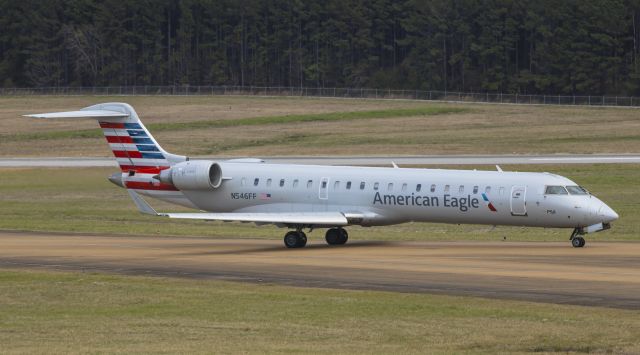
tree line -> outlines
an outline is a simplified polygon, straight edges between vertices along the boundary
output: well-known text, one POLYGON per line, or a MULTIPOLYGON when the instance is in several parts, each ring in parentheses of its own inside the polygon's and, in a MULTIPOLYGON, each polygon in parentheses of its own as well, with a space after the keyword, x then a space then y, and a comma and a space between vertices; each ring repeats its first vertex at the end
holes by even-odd
POLYGON ((535 94, 639 95, 640 0, 325 0, 0 0, 0 85, 10 87, 141 85, 219 85, 357 87, 535 94))

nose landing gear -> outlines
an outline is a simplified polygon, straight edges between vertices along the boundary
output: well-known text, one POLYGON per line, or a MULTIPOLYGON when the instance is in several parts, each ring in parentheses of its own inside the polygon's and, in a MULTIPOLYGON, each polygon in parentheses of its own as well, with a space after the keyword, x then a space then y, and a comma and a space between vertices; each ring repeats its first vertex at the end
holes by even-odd
POLYGON ((574 248, 580 248, 585 246, 586 242, 584 238, 582 236, 583 232, 581 228, 575 228, 570 238, 571 243, 574 248))

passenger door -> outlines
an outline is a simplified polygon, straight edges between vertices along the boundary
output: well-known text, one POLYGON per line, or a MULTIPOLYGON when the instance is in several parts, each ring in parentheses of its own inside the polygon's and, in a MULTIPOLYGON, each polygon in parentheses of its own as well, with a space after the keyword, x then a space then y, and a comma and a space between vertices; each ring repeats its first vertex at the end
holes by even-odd
POLYGON ((318 196, 320 200, 327 200, 328 198, 329 178, 327 177, 323 177, 320 182, 319 189, 319 196, 318 196))
POLYGON ((526 207, 526 186, 513 186, 511 192, 510 206, 511 208, 511 214, 515 216, 527 216, 526 207))

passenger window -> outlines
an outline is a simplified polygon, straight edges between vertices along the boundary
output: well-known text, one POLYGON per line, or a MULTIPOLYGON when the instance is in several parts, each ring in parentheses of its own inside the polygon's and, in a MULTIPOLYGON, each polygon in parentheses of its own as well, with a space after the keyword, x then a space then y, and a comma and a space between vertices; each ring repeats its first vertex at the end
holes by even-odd
POLYGON ((299 181, 300 180, 296 179, 293 181, 293 188, 297 188, 299 183, 299 181))
POLYGON ((420 192, 421 190, 421 184, 417 184, 416 187, 416 192, 420 192))
POLYGON ((504 187, 500 187, 499 190, 499 195, 504 195, 505 189, 504 187))
POLYGON ((566 189, 562 186, 547 186, 545 192, 545 194, 550 195, 567 195, 568 193, 566 189))
POLYGON ((310 188, 312 188, 313 182, 312 180, 308 180, 307 185, 308 190, 310 188))
POLYGON ((266 186, 269 187, 271 186, 272 180, 270 177, 268 180, 267 178, 267 181, 266 186))
POLYGON ((464 193, 464 185, 460 185, 459 188, 459 193, 464 193))
POLYGON ((284 179, 281 179, 279 185, 280 187, 284 187, 285 181, 284 179))
POLYGON ((379 188, 379 183, 377 182, 375 182, 373 186, 373 189, 377 191, 379 188))
POLYGON ((259 182, 259 178, 255 178, 254 181, 254 186, 258 186, 259 182))
POLYGON ((490 186, 486 186, 485 191, 486 194, 489 194, 491 192, 491 188, 490 186))
POLYGON ((348 189, 348 191, 351 187, 351 181, 348 181, 346 185, 346 189, 348 189))
POLYGON ((338 190, 340 185, 340 181, 335 181, 334 186, 334 190, 338 190))
POLYGON ((393 189, 393 183, 389 183, 388 186, 388 191, 392 191, 393 189))
POLYGON ((241 186, 245 186, 246 184, 246 178, 242 177, 244 178, 241 178, 241 186))
POLYGON ((432 193, 436 191, 436 185, 434 184, 432 184, 430 189, 430 193, 431 191, 432 193))
POLYGON ((449 192, 450 188, 450 186, 449 185, 445 185, 444 192, 447 193, 449 192))
POLYGON ((401 191, 404 192, 405 192, 407 188, 407 184, 405 183, 404 182, 401 188, 401 191))
POLYGON ((325 189, 327 186, 327 181, 325 180, 326 181, 322 181, 322 189, 325 189))
POLYGON ((364 190, 365 188, 365 182, 361 182, 360 187, 361 190, 364 190))
POLYGON ((477 194, 478 192, 479 187, 478 186, 474 186, 473 189, 473 194, 477 194))

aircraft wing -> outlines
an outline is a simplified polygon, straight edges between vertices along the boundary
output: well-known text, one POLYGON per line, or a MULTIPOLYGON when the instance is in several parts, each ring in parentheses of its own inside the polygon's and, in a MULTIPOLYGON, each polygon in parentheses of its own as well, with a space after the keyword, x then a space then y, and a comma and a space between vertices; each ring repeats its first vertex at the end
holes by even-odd
POLYGON ((292 212, 270 213, 188 213, 158 213, 145 201, 135 191, 127 190, 140 212, 147 214, 179 219, 190 219, 216 221, 221 221, 252 222, 258 224, 297 225, 336 226, 345 226, 349 224, 345 215, 339 212, 292 212))
POLYGON ((343 226, 349 225, 346 218, 341 212, 284 212, 280 213, 161 213, 158 215, 181 219, 193 219, 217 221, 253 222, 258 224, 301 225, 320 225, 343 226))

